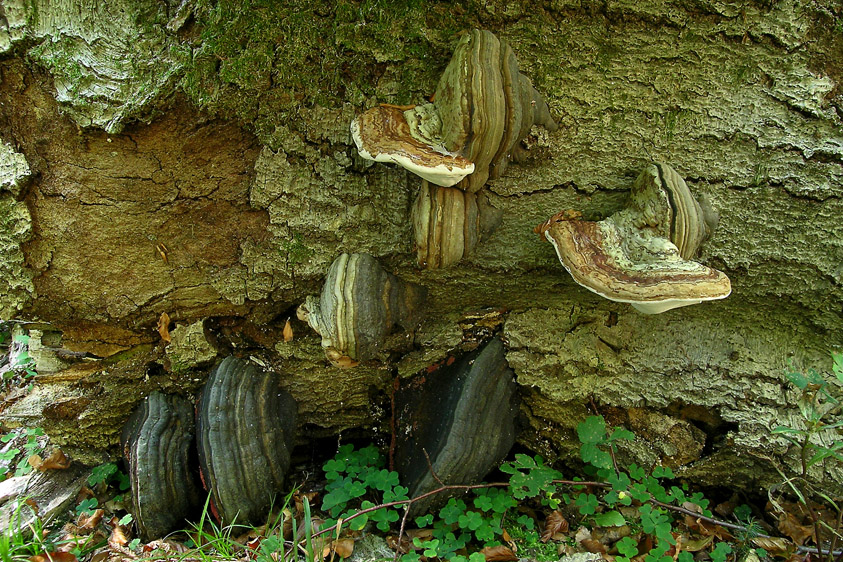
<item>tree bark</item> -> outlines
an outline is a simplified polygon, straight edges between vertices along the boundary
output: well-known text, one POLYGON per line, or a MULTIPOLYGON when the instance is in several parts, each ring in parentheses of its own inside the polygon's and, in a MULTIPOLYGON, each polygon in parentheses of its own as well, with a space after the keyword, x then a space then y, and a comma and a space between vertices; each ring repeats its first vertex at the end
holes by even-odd
MULTIPOLYGON (((90 463, 113 453, 120 427, 138 400, 155 389, 192 395, 206 378, 208 356, 190 360, 192 345, 165 347, 156 326, 165 312, 174 330, 201 332, 217 355, 246 352, 277 372, 300 404, 303 435, 332 435, 352 428, 388 432, 391 378, 415 374, 461 345, 465 314, 503 308, 503 335, 522 395, 520 442, 554 459, 577 460, 576 426, 594 405, 612 424, 629 426, 640 438, 622 454, 642 464, 665 463, 695 482, 755 489, 778 480, 775 466, 795 470, 795 451, 769 433, 775 425, 798 425, 797 392, 784 377, 788 368, 829 369, 829 352, 843 346, 843 97, 840 93, 843 13, 832 0, 761 2, 486 2, 392 5, 364 2, 168 4, 144 0, 51 2, 7 1, 0 39, 0 140, 4 142, 2 198, 0 309, 5 317, 30 322, 38 343, 89 356, 82 362, 59 358, 53 374, 44 368, 32 393, 0 412, 3 423, 41 424, 68 452, 90 463), (562 126, 552 134, 536 128, 527 140, 529 159, 488 184, 491 204, 504 212, 501 227, 468 258, 447 270, 419 270, 414 263, 410 208, 421 181, 399 168, 360 160, 347 129, 354 115, 378 103, 421 104, 434 89, 461 31, 474 27, 487 28, 507 40, 562 126), (724 300, 648 316, 601 298, 575 284, 532 227, 563 209, 577 209, 594 221, 619 210, 636 175, 650 160, 667 162, 720 213, 719 226, 697 259, 730 275, 734 293, 724 300), (329 265, 342 252, 370 252, 391 272, 429 288, 427 317, 398 353, 346 370, 325 361, 318 338, 293 312, 308 294, 317 294, 329 265), (285 344, 280 329, 292 317, 294 340, 285 344)), ((832 467, 817 467, 815 478, 840 482, 832 467)))

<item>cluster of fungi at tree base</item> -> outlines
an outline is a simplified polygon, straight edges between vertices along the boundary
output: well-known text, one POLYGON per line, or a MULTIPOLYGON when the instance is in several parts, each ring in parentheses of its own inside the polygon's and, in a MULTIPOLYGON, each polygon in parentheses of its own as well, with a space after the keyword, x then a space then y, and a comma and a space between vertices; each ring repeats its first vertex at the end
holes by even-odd
POLYGON ((258 524, 266 515, 275 494, 282 492, 289 464, 297 410, 294 398, 281 388, 278 374, 258 371, 250 362, 229 356, 213 369, 203 389, 196 411, 195 438, 194 442, 194 406, 186 399, 154 392, 140 404, 124 428, 123 448, 132 488, 132 510, 142 538, 150 541, 183 526, 185 518, 195 513, 199 503, 198 478, 211 494, 210 508, 217 520, 226 525, 231 523, 258 524))

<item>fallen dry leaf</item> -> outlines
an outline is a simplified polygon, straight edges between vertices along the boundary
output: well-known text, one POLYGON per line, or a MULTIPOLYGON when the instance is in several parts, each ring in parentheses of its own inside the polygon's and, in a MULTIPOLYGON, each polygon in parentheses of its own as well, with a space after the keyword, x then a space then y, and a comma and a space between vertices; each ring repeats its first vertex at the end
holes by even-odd
POLYGON ((697 539, 690 540, 686 540, 683 544, 683 550, 691 552, 697 552, 703 550, 709 546, 714 540, 714 535, 710 535, 705 537, 697 539))
POLYGON ((62 551, 54 551, 52 552, 29 557, 29 562, 78 562, 77 558, 73 553, 62 551))
POLYGON ((772 555, 784 556, 789 554, 796 550, 793 545, 783 538, 777 537, 763 538, 765 537, 756 537, 751 539, 751 542, 756 546, 762 548, 772 555))
POLYGON ((111 552, 108 550, 102 550, 92 556, 90 562, 103 562, 111 557, 111 552))
POLYGON ((518 560, 518 558, 515 554, 509 547, 501 545, 488 547, 483 548, 480 552, 484 555, 487 562, 514 562, 518 560))
POLYGON ((353 553, 354 547, 354 540, 350 538, 344 538, 333 540, 329 548, 332 550, 341 558, 348 558, 353 553))
POLYGON ((292 341, 294 336, 293 330, 291 326, 290 319, 288 318, 283 329, 282 334, 284 342, 288 343, 292 341))
POLYGON ((541 542, 545 543, 552 538, 554 538, 554 535, 567 533, 569 529, 569 524, 562 514, 558 510, 554 510, 547 516, 544 529, 541 536, 541 542))
POLYGON ((36 469, 42 464, 43 460, 38 454, 31 454, 27 459, 27 463, 34 469, 36 469))
POLYGON ((130 541, 129 535, 124 527, 118 524, 119 525, 114 525, 110 535, 108 541, 109 546, 126 546, 130 541))
POLYGON ((813 537, 814 532, 812 526, 802 525, 800 522, 792 513, 784 513, 779 515, 777 527, 780 532, 793 540, 796 545, 802 546, 808 537, 813 537))
POLYGON ((61 470, 69 468, 70 464, 70 461, 60 449, 55 449, 51 455, 42 461, 36 466, 33 467, 42 472, 49 470, 61 470))
POLYGON ((502 538, 507 545, 515 554, 518 551, 516 543, 512 539, 510 535, 504 527, 502 530, 502 538))
POLYGON ((579 542, 580 546, 589 552, 593 553, 606 554, 607 550, 606 546, 598 541, 591 539, 587 539, 579 542))
POLYGON ((318 496, 318 492, 307 492, 309 493, 296 492, 293 497, 296 509, 296 513, 300 515, 304 513, 303 503, 303 499, 305 496, 312 507, 314 504, 314 499, 318 496))
POLYGON ((162 312, 157 325, 157 329, 162 340, 168 343, 172 342, 171 341, 171 337, 169 331, 170 317, 166 312, 162 312))
POLYGON ((724 541, 730 541, 734 539, 730 532, 725 528, 719 525, 716 525, 695 517, 688 515, 684 515, 684 524, 691 530, 699 533, 704 536, 713 536, 724 541))
POLYGON ((93 531, 102 519, 104 515, 104 509, 97 509, 90 513, 82 513, 77 517, 76 525, 80 532, 85 531, 93 531))

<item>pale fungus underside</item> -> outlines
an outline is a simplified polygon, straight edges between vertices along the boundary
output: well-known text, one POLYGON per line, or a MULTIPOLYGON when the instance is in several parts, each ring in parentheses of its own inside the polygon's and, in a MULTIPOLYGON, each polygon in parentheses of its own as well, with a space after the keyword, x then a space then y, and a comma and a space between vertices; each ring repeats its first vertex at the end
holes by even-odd
POLYGON ((672 168, 663 164, 654 164, 645 169, 635 182, 626 208, 601 221, 581 221, 574 212, 562 212, 536 228, 552 244, 561 262, 577 283, 609 300, 628 303, 641 312, 655 314, 679 307, 727 297, 731 291, 730 281, 724 273, 691 260, 716 223, 716 215, 698 204, 682 179, 672 168))
POLYGON ((357 117, 351 124, 352 135, 362 157, 381 161, 395 162, 435 184, 447 187, 454 185, 472 193, 479 191, 488 180, 501 177, 511 159, 519 159, 522 148, 518 145, 528 134, 534 123, 552 131, 558 128, 543 97, 533 87, 530 79, 520 73, 514 53, 509 45, 488 31, 473 30, 461 39, 449 64, 438 83, 433 102, 417 106, 401 113, 398 109, 389 107, 374 108, 357 117), (455 158, 460 158, 460 168, 455 163, 455 158))
POLYGON ((331 265, 320 297, 309 296, 297 312, 298 317, 309 325, 322 336, 322 345, 329 360, 337 366, 346 367, 354 366, 356 362, 376 358, 388 335, 398 326, 406 330, 413 329, 421 317, 421 306, 425 299, 427 291, 421 286, 404 281, 384 270, 373 256, 366 254, 342 254, 331 265))

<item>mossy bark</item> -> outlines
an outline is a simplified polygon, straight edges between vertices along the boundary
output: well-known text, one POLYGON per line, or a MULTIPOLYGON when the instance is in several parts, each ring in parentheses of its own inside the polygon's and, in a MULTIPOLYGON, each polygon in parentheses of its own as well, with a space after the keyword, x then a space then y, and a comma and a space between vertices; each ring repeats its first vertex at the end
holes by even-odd
MULTIPOLYGON (((463 314, 487 308, 504 309, 503 335, 522 393, 522 442, 557 459, 576 459, 575 427, 594 404, 612 422, 633 428, 642 439, 624 453, 641 463, 671 463, 685 477, 713 485, 729 482, 747 489, 775 480, 775 466, 794 467, 793 451, 769 433, 771 426, 797 424, 796 394, 784 377, 787 366, 829 368, 829 351, 843 346, 843 98, 840 94, 843 15, 835 2, 605 2, 443 3, 362 1, 242 4, 124 0, 123 33, 138 37, 150 56, 114 71, 115 51, 93 48, 115 35, 114 22, 85 0, 64 3, 8 2, 0 65, 0 139, 25 157, 34 179, 2 200, 22 212, 3 224, 0 239, 12 252, 4 260, 2 310, 61 337, 61 347, 100 358, 42 378, 34 393, 3 411, 4 423, 44 423, 54 439, 87 461, 108 453, 134 403, 155 388, 191 394, 207 376, 205 366, 177 367, 166 357, 156 324, 165 311, 178 326, 203 321, 210 343, 222 354, 244 350, 281 374, 311 435, 328 435, 354 428, 387 429, 390 377, 415 374, 461 344, 463 314), (359 159, 347 128, 354 114, 377 103, 421 103, 433 90, 461 30, 486 27, 507 40, 562 126, 552 135, 536 129, 528 141, 530 158, 489 185, 491 203, 504 212, 501 226, 470 258, 445 271, 420 271, 414 266, 410 206, 421 181, 399 169, 359 159), (597 220, 619 210, 636 174, 649 160, 667 161, 720 213, 720 225, 698 259, 729 274, 734 292, 727 300, 646 316, 576 286, 532 228, 560 210, 574 208, 597 220), (317 293, 329 264, 342 252, 369 252, 398 275, 429 287, 428 317, 409 340, 396 335, 399 352, 347 371, 328 366, 314 334, 292 312, 307 294, 317 293), (295 340, 284 344, 280 329, 291 316, 295 340)), ((109 47, 130 51, 130 41, 111 41, 109 47)))

